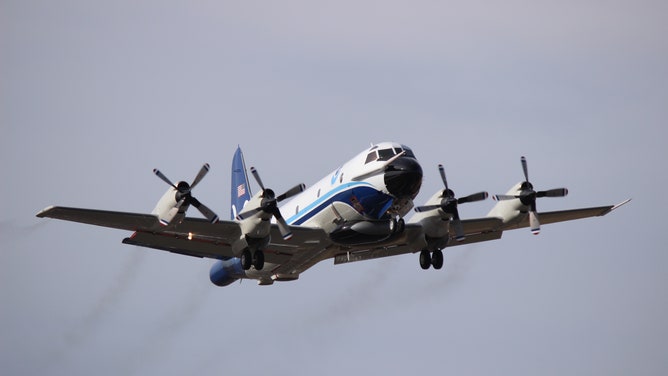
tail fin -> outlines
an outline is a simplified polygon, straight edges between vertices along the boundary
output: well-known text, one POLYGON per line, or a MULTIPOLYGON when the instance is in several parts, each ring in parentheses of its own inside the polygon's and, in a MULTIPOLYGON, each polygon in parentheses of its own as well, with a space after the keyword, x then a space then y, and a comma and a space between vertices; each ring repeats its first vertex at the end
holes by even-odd
POLYGON ((231 218, 233 221, 242 209, 246 202, 250 200, 251 194, 247 173, 242 151, 239 146, 234 155, 232 164, 231 185, 231 218))

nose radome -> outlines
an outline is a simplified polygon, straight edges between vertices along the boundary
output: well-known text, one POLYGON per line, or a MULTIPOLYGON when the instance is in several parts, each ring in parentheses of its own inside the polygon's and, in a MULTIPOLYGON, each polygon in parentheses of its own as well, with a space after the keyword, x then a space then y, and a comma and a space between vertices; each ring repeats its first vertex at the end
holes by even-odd
POLYGON ((398 198, 402 198, 409 197, 413 200, 417 195, 422 183, 423 172, 421 167, 415 158, 409 157, 400 157, 391 163, 386 167, 384 176, 385 184, 390 194, 398 198))

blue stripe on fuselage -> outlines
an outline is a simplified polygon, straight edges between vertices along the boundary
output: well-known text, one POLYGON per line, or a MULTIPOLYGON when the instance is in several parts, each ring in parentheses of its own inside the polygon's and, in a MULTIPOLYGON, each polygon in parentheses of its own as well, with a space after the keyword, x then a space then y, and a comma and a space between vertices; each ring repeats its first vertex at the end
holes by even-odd
POLYGON ((393 197, 375 189, 371 184, 359 182, 352 182, 340 185, 331 190, 301 210, 295 215, 289 218, 287 222, 292 225, 298 225, 302 224, 330 205, 334 202, 341 202, 354 207, 364 215, 375 218, 379 218, 383 216, 392 203, 393 197))

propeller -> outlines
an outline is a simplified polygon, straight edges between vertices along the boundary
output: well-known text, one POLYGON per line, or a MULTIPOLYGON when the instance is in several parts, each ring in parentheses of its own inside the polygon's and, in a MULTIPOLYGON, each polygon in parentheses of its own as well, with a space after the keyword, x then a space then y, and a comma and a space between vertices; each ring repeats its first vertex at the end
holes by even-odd
POLYGON ((212 223, 217 222, 219 218, 214 212, 194 197, 192 196, 191 191, 204 177, 208 172, 210 168, 209 164, 205 163, 200 170, 191 185, 184 181, 180 182, 176 185, 160 171, 157 169, 153 169, 153 173, 177 191, 175 199, 176 199, 178 208, 184 205, 191 205, 193 206, 212 223))
POLYGON ((253 167, 250 168, 251 172, 258 184, 262 190, 262 199, 259 207, 248 210, 237 215, 237 219, 242 220, 260 212, 264 212, 270 214, 275 218, 281 234, 286 241, 291 238, 292 234, 287 223, 281 214, 277 204, 282 201, 303 191, 305 188, 305 184, 298 184, 284 193, 278 196, 276 196, 273 190, 265 187, 257 170, 253 167))
POLYGON ((449 189, 443 165, 439 164, 438 168, 445 187, 441 196, 442 199, 440 204, 420 206, 415 208, 415 212, 423 212, 436 209, 440 209, 447 214, 452 216, 453 223, 455 230, 457 241, 463 241, 465 238, 464 232, 457 206, 459 204, 484 200, 488 197, 488 193, 483 191, 466 196, 458 199, 453 191, 449 189))
POLYGON ((523 155, 521 158, 521 162, 525 178, 525 180, 520 187, 520 191, 518 195, 495 195, 493 198, 498 201, 515 199, 519 199, 522 204, 529 207, 529 220, 532 233, 536 235, 540 233, 540 222, 537 214, 536 203, 536 198, 547 197, 563 197, 568 194, 568 190, 565 188, 559 188, 542 191, 535 191, 532 184, 529 181, 527 161, 523 155))

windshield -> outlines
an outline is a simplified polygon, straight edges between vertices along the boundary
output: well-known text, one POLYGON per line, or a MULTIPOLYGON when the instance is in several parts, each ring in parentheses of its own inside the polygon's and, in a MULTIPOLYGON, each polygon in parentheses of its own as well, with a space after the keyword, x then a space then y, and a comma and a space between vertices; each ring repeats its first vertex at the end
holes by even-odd
POLYGON ((379 160, 384 161, 391 159, 393 156, 397 154, 392 148, 388 148, 390 149, 383 149, 378 151, 379 156, 379 160))
POLYGON ((378 159, 378 155, 376 151, 373 151, 368 154, 366 159, 365 164, 367 164, 371 162, 375 161, 378 159))
POLYGON ((387 148, 379 150, 374 150, 369 153, 366 158, 365 164, 375 161, 386 161, 403 152, 405 157, 415 158, 415 157, 411 149, 407 147, 402 145, 401 147, 387 148))

